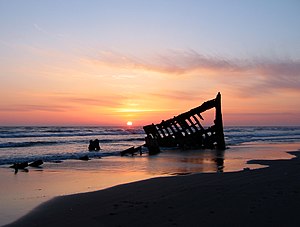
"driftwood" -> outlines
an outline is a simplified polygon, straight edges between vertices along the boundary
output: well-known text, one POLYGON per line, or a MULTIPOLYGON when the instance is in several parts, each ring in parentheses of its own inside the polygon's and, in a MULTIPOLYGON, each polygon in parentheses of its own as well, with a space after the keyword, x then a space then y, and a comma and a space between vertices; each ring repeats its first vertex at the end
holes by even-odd
POLYGON ((24 162, 20 163, 15 163, 11 166, 10 167, 10 168, 19 169, 26 169, 24 168, 28 167, 28 162, 24 162))
POLYGON ((91 159, 86 155, 80 157, 77 159, 85 161, 87 161, 91 159))
POLYGON ((41 160, 35 160, 37 161, 33 161, 33 162, 29 164, 29 166, 34 167, 40 167, 43 163, 43 161, 41 160))
POLYGON ((159 147, 170 147, 191 148, 206 148, 224 150, 225 146, 221 108, 221 95, 219 92, 216 97, 216 98, 205 102, 201 105, 187 112, 186 112, 167 120, 163 120, 160 124, 153 124, 144 126, 143 128, 146 134, 145 145, 149 150, 149 154, 154 154, 159 152, 159 147), (211 126, 206 128, 199 122, 204 120, 201 113, 214 108, 215 110, 215 117, 214 124, 211 126))
POLYGON ((11 166, 9 167, 12 168, 15 170, 15 174, 17 174, 19 170, 23 170, 24 172, 28 172, 28 169, 25 168, 28 167, 28 162, 24 162, 20 163, 15 163, 11 166))
POLYGON ((133 155, 132 156, 139 152, 141 156, 142 154, 142 146, 135 147, 133 146, 129 148, 120 152, 121 156, 129 155, 133 155))

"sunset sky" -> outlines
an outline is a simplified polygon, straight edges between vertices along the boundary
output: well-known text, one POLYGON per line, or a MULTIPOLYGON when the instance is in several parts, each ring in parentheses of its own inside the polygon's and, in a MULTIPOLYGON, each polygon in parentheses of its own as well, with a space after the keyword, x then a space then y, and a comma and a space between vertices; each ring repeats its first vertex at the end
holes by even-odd
POLYGON ((0 0, 0 125, 124 125, 131 120, 135 126, 156 123, 202 104, 206 100, 214 98, 219 90, 222 95, 223 121, 225 125, 300 125, 300 0, 294 0, 223 0, 153 0, 149 1, 125 0, 0 0))

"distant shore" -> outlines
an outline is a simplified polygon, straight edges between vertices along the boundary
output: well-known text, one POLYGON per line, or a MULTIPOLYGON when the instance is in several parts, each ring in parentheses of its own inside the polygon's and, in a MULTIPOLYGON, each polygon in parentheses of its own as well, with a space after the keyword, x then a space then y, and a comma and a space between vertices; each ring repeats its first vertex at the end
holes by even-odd
POLYGON ((229 173, 208 173, 194 174, 186 176, 162 177, 126 184, 95 192, 84 193, 59 197, 39 206, 27 215, 7 226, 132 226, 263 226, 299 226, 298 218, 300 207, 300 152, 289 152, 296 157, 290 160, 250 161, 253 163, 270 166, 271 167, 251 170, 246 169, 242 171, 229 173))

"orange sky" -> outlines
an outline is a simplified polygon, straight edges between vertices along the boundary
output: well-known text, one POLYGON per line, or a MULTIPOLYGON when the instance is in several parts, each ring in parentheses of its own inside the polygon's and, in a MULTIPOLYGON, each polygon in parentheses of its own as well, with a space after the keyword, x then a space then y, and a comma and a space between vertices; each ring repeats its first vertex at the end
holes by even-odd
POLYGON ((45 0, 41 2, 29 1, 24 2, 4 1, 0 3, 0 125, 126 125, 126 121, 132 121, 134 125, 142 125, 159 122, 189 110, 216 96, 219 91, 222 95, 222 105, 225 125, 300 125, 300 67, 299 42, 300 32, 298 28, 300 22, 299 3, 290 1, 270 5, 260 1, 251 1, 251 3, 228 3, 220 8, 219 4, 203 1, 164 1, 155 0, 142 4, 135 0, 124 1, 90 1, 90 5, 80 0, 72 5, 45 0))
POLYGON ((160 121, 186 111, 201 104, 206 100, 214 98, 219 90, 222 94, 223 113, 225 125, 287 125, 299 123, 298 106, 300 106, 299 91, 290 87, 278 86, 275 77, 279 66, 285 70, 285 63, 278 64, 266 61, 252 65, 239 65, 239 62, 227 60, 225 65, 222 59, 208 58, 197 55, 193 52, 180 52, 167 55, 163 58, 146 60, 132 58, 115 53, 104 52, 95 58, 76 58, 54 65, 33 64, 28 61, 20 65, 11 75, 23 74, 18 80, 12 76, 5 78, 6 86, 1 89, 1 125, 24 125, 22 124, 57 125, 125 125, 127 121, 131 121, 136 125, 142 125, 160 121))

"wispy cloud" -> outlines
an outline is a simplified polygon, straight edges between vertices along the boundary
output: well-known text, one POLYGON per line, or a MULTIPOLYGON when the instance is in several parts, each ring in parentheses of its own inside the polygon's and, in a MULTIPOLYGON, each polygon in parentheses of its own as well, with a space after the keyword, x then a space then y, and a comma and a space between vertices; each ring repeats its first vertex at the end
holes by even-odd
POLYGON ((61 105, 32 105, 28 104, 28 105, 7 106, 4 106, 0 108, 0 111, 7 112, 26 112, 37 111, 56 112, 63 112, 73 110, 75 110, 75 108, 71 106, 61 105))
POLYGON ((218 84, 239 90, 241 92, 255 89, 259 92, 268 92, 280 89, 300 90, 300 60, 296 60, 287 58, 275 58, 277 59, 263 58, 235 59, 218 56, 213 56, 203 55, 193 50, 187 51, 171 51, 166 54, 157 55, 153 57, 143 58, 132 56, 123 55, 115 52, 101 52, 89 60, 96 64, 100 64, 117 68, 126 68, 135 71, 140 70, 164 74, 170 76, 180 76, 193 75, 194 79, 211 80, 218 84))
POLYGON ((282 87, 285 88, 299 89, 300 87, 300 61, 288 60, 287 58, 286 60, 276 61, 271 61, 263 62, 257 65, 257 73, 261 74, 266 76, 266 82, 273 87, 278 88, 282 87))
POLYGON ((193 50, 180 52, 178 51, 171 51, 166 54, 160 54, 152 57, 144 58, 133 56, 120 54, 120 53, 104 51, 98 53, 94 56, 88 59, 96 64, 100 64, 117 67, 136 69, 140 69, 157 72, 163 73, 180 75, 189 73, 196 70, 203 69, 207 70, 208 69, 218 70, 233 71, 240 70, 243 66, 238 64, 232 60, 224 58, 219 57, 215 57, 202 55, 194 51, 193 50))
POLYGON ((7 112, 26 112, 33 111, 56 112, 64 112, 82 110, 83 107, 88 109, 92 107, 109 108, 114 108, 118 107, 122 105, 123 100, 127 100, 125 96, 117 95, 113 96, 113 95, 109 96, 109 95, 105 96, 97 97, 86 95, 79 96, 78 94, 66 93, 50 93, 46 94, 35 94, 32 96, 39 96, 39 100, 35 100, 35 104, 30 103, 29 99, 26 104, 20 104, 4 105, 0 106, 0 111, 7 112), (45 104, 40 104, 44 102, 45 104))
POLYGON ((124 98, 125 97, 115 96, 110 96, 95 98, 89 98, 73 96, 67 96, 63 97, 58 97, 59 100, 70 104, 83 105, 89 106, 106 107, 116 107, 121 105, 120 100, 123 100, 124 98))
POLYGON ((159 93, 149 93, 150 96, 155 97, 162 99, 176 100, 181 101, 198 101, 202 99, 203 99, 203 94, 204 96, 206 92, 205 91, 201 92, 194 91, 187 91, 189 92, 184 91, 167 89, 159 93))

